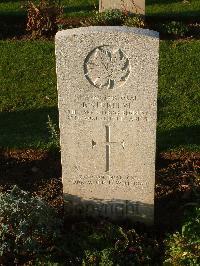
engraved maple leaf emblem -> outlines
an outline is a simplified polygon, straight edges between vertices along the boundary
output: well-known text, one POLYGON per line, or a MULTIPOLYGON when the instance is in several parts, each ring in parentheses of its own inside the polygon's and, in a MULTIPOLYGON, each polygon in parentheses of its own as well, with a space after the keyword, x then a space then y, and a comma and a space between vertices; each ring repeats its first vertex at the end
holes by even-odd
POLYGON ((87 58, 85 64, 85 75, 89 82, 95 86, 101 89, 102 88, 112 89, 116 86, 122 86, 127 79, 130 73, 130 65, 128 59, 121 49, 107 46, 103 46, 95 49, 87 58))

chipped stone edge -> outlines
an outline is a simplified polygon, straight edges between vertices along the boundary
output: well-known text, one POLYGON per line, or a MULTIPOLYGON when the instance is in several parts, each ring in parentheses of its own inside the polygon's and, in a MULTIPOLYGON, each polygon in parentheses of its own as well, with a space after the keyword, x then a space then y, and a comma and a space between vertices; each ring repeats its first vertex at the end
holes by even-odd
POLYGON ((88 27, 83 27, 70 29, 59 31, 57 33, 55 37, 55 39, 59 39, 63 37, 66 37, 74 35, 83 35, 95 33, 99 32, 112 33, 130 33, 135 34, 139 36, 145 36, 153 38, 159 38, 159 32, 154 31, 147 29, 138 28, 123 26, 92 26, 88 27))

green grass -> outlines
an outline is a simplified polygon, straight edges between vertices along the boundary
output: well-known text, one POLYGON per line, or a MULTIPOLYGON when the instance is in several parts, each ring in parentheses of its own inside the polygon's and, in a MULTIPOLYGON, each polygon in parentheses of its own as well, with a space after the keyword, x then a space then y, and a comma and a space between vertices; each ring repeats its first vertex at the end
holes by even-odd
POLYGON ((99 1, 97 0, 63 0, 62 3, 62 4, 64 7, 64 16, 66 17, 83 16, 87 16, 91 15, 96 11, 98 11, 98 5, 99 1))
MULTIPOLYGON (((64 8, 64 12, 66 17, 73 16, 86 16, 91 15, 94 11, 98 10, 98 0, 62 0, 61 3, 64 8)), ((20 15, 25 14, 25 10, 22 4, 24 2, 17 0, 16 1, 12 1, 0 2, 0 15, 20 15)))
MULTIPOLYGON (((146 14, 152 16, 150 15, 157 16, 165 16, 194 17, 200 17, 200 0, 190 0, 186 1, 180 0, 146 0, 146 14)), ((65 16, 86 16, 90 15, 93 11, 98 10, 98 0, 61 0, 62 5, 64 6, 65 16)), ((23 1, 16 0, 12 1, 2 1, 0 4, 0 14, 21 14, 25 12, 21 8, 21 4, 23 1)))
POLYGON ((199 117, 200 109, 200 58, 200 41, 162 41, 160 48, 160 60, 159 83, 158 114, 158 146, 163 149, 173 148, 174 149, 184 147, 193 150, 200 150, 200 115, 199 117))
POLYGON ((178 17, 195 17, 199 18, 200 14, 200 1, 198 0, 190 0, 186 1, 180 0, 146 0, 146 14, 152 16, 166 16, 171 17, 169 16, 178 17))
POLYGON ((22 10, 20 1, 1 1, 0 4, 0 10, 1 14, 5 12, 5 13, 8 12, 21 12, 21 10, 22 10))
POLYGON ((54 45, 49 42, 8 42, 0 41, 0 48, 1 53, 0 64, 0 79, 1 83, 0 88, 0 147, 29 147, 31 146, 44 148, 48 146, 48 141, 49 133, 47 129, 47 116, 50 115, 53 120, 57 113, 56 75, 55 70, 54 45))
MULTIPOLYGON (((62 0, 61 3, 64 8, 65 16, 87 16, 91 14, 91 10, 92 11, 98 10, 98 0, 62 0)), ((25 14, 25 10, 23 6, 22 1, 16 0, 17 1, 12 1, 0 2, 0 15, 18 15, 25 14)))
MULTIPOLYGON (((50 144, 49 141, 50 134, 47 128, 48 114, 57 125, 58 123, 56 81, 55 67, 54 44, 46 41, 19 41, 15 42, 1 41, 0 44, 0 117, 0 147, 19 148, 48 148, 50 144)), ((200 74, 200 41, 162 41, 160 47, 159 93, 158 104, 158 150, 178 149, 183 148, 191 150, 200 150, 200 104, 200 92, 199 88, 200 74)))

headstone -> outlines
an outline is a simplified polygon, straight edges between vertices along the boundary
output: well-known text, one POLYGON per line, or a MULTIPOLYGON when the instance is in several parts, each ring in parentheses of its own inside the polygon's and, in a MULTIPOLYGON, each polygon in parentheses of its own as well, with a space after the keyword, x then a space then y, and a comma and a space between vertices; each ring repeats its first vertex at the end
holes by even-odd
POLYGON ((124 27, 90 27, 66 30, 58 32, 56 36, 56 46, 58 93, 62 164, 62 173, 66 215, 87 215, 107 217, 119 220, 129 218, 135 221, 141 221, 152 224, 154 213, 154 186, 155 164, 156 134, 157 96, 159 40, 158 33, 150 30, 124 27))
POLYGON ((141 14, 144 15, 145 13, 145 0, 100 0, 99 3, 99 11, 102 12, 109 9, 118 9, 123 11, 137 14, 141 14))

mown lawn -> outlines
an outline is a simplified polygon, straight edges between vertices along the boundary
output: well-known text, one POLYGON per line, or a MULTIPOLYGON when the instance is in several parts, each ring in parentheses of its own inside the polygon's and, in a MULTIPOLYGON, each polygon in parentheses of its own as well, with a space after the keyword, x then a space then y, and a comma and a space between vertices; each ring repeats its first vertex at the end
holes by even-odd
MULTIPOLYGON (((19 41, 15 42, 7 41, 1 41, 0 44, 0 117, 0 147, 9 148, 50 148, 50 133, 47 126, 48 114, 54 123, 58 126, 56 81, 55 66, 54 45, 52 42, 44 41, 19 41)), ((161 41, 160 48, 159 92, 158 105, 158 150, 180 149, 183 148, 191 150, 200 150, 200 88, 200 41, 161 41)))
POLYGON ((0 41, 0 51, 1 55, 0 60, 0 83, 1 81, 0 90, 0 147, 31 147, 29 146, 44 148, 48 146, 48 139, 49 133, 47 127, 47 118, 48 114, 53 120, 57 113, 56 77, 55 70, 54 47, 53 43, 45 41, 45 42, 38 41, 32 42, 14 42, 0 41))
POLYGON ((164 149, 185 147, 194 150, 199 150, 200 146, 200 88, 200 41, 162 41, 160 47, 160 60, 158 106, 158 147, 164 149))
POLYGON ((200 14, 200 1, 198 0, 146 0, 146 14, 152 16, 162 16, 173 17, 178 18, 178 17, 182 18, 189 17, 194 17, 199 18, 200 14))
MULTIPOLYGON (((146 0, 146 15, 166 16, 191 17, 191 16, 198 17, 200 16, 200 0, 185 0, 187 1, 181 0, 146 0)), ((85 16, 90 15, 92 11, 98 10, 98 6, 99 0, 61 0, 61 4, 64 6, 65 16, 85 16)), ((0 14, 12 14, 16 13, 20 14, 24 13, 23 8, 21 8, 22 4, 27 2, 25 1, 18 0, 0 1, 0 14)))

